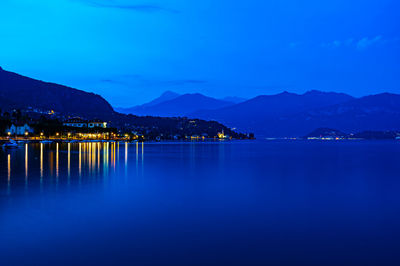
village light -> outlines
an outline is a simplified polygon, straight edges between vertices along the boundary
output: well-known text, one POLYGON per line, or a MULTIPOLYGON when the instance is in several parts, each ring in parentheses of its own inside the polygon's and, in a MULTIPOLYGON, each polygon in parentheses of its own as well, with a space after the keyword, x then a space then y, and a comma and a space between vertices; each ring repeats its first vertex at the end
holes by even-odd
POLYGON ((59 133, 56 133, 56 136, 59 136, 59 133))
POLYGON ((25 136, 29 136, 27 135, 29 134, 26 130, 25 135, 25 136))
POLYGON ((42 131, 40 134, 40 136, 43 136, 44 135, 42 131))

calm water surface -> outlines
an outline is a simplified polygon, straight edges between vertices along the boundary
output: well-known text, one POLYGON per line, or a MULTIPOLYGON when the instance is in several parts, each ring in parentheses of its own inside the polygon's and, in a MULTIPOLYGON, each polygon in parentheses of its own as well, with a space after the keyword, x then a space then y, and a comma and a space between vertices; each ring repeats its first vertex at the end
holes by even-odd
POLYGON ((248 142, 214 143, 136 143, 44 144, 29 144, 13 150, 0 149, 0 265, 400 265, 400 142, 304 142, 300 141, 248 142))

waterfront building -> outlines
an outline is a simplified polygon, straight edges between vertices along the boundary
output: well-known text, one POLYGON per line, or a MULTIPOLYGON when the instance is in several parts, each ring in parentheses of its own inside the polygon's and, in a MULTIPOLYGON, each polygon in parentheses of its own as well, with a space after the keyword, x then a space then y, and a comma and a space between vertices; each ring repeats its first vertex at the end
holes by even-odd
POLYGON ((107 122, 104 122, 99 120, 95 120, 87 121, 80 118, 72 118, 74 119, 69 119, 64 122, 63 124, 64 126, 82 128, 107 128, 107 122))
POLYGON ((33 129, 26 123, 14 123, 9 127, 7 128, 5 133, 9 135, 25 135, 33 132, 33 129))

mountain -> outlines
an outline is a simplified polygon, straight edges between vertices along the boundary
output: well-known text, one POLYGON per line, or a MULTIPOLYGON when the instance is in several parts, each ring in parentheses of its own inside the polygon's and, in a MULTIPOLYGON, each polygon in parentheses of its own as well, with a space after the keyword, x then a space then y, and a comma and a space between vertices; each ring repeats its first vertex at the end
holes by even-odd
POLYGON ((153 116, 159 116, 166 117, 170 116, 177 117, 182 117, 199 110, 211 110, 221 108, 228 106, 233 105, 233 103, 205 96, 196 92, 195 94, 187 94, 181 95, 170 100, 164 101, 154 104, 147 104, 139 106, 129 109, 129 112, 136 115, 153 116))
POLYGON ((285 92, 280 94, 268 96, 259 96, 243 103, 216 110, 212 112, 208 111, 194 112, 191 116, 206 119, 213 119, 232 127, 236 128, 240 131, 250 131, 254 132, 259 136, 279 137, 292 136, 303 136, 317 128, 334 128, 341 131, 348 132, 356 132, 372 130, 400 130, 400 95, 387 93, 367 96, 360 98, 354 98, 346 94, 321 92, 317 91, 311 91, 301 95, 285 92))
MULTIPOLYGON (((207 121, 196 119, 162 117, 141 117, 133 115, 127 115, 115 112, 109 103, 99 95, 82 91, 65 86, 33 79, 21 75, 6 71, 0 68, 0 129, 4 124, 7 125, 11 122, 9 116, 4 116, 1 115, 19 108, 21 112, 11 112, 14 113, 20 113, 26 119, 37 122, 39 121, 36 116, 46 119, 58 121, 62 121, 69 116, 78 116, 85 119, 90 119, 97 118, 109 122, 110 127, 117 128, 123 132, 135 132, 140 135, 144 135, 146 140, 153 140, 159 138, 166 139, 185 138, 185 136, 202 136, 206 135, 210 137, 217 136, 218 132, 224 131, 226 134, 235 138, 246 138, 246 136, 235 132, 220 123, 213 121, 207 121), (53 109, 56 114, 48 114, 39 111, 48 111, 53 109)), ((180 100, 187 102, 184 99, 193 97, 203 103, 218 106, 219 100, 214 101, 193 95, 187 95, 180 100)), ((163 96, 170 99, 177 96, 169 92, 163 96)), ((4 134, 4 130, 0 130, 0 135, 4 134)), ((160 103, 155 102, 154 106, 158 106, 160 103)))
POLYGON ((171 91, 167 91, 162 94, 162 95, 155 99, 149 102, 142 105, 132 107, 128 108, 115 108, 116 111, 126 114, 132 114, 145 112, 146 108, 159 104, 166 101, 172 100, 180 96, 180 94, 171 91))
POLYGON ((254 132, 257 136, 280 137, 304 136, 317 128, 333 128, 345 132, 358 132, 371 130, 375 131, 386 130, 398 130, 400 126, 400 104, 399 95, 386 93, 359 98, 355 98, 347 94, 312 90, 302 94, 298 94, 286 92, 274 95, 262 95, 246 101, 236 104, 207 97, 200 94, 187 94, 153 105, 148 105, 136 110, 136 115, 171 116, 184 116, 217 121, 243 132, 254 132))
POLYGON ((318 128, 313 131, 305 136, 304 138, 347 138, 348 136, 349 135, 345 133, 335 129, 325 128, 318 128))
POLYGON ((291 116, 282 117, 280 121, 276 120, 274 126, 281 127, 284 122, 292 126, 291 132, 303 133, 303 130, 309 130, 319 127, 325 127, 334 128, 346 132, 375 131, 392 131, 400 129, 400 94, 382 93, 380 94, 372 95, 359 98, 343 103, 307 111, 291 116))
POLYGON ((93 93, 86 92, 65 86, 33 79, 14 73, 6 71, 0 68, 0 105, 2 110, 13 109, 26 109, 29 107, 46 110, 51 110, 63 114, 75 115, 84 114, 88 117, 93 117, 100 113, 106 114, 110 114, 114 112, 110 104, 100 96, 93 93))
POLYGON ((248 131, 269 135, 270 128, 268 123, 272 120, 296 114, 302 112, 349 101, 354 97, 341 93, 323 92, 313 90, 301 95, 287 92, 274 95, 262 95, 241 103, 216 110, 210 111, 207 110, 195 112, 190 115, 192 117, 198 117, 204 119, 210 119, 224 122, 229 126, 238 128, 239 130, 248 131))

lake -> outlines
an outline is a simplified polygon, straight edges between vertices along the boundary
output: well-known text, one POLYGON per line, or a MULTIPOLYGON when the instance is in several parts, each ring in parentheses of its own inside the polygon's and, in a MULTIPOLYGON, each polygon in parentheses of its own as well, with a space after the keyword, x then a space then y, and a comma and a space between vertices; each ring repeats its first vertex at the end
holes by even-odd
POLYGON ((234 141, 233 142, 127 143, 22 144, 18 149, 0 149, 0 265, 400 265, 400 141, 234 141))

